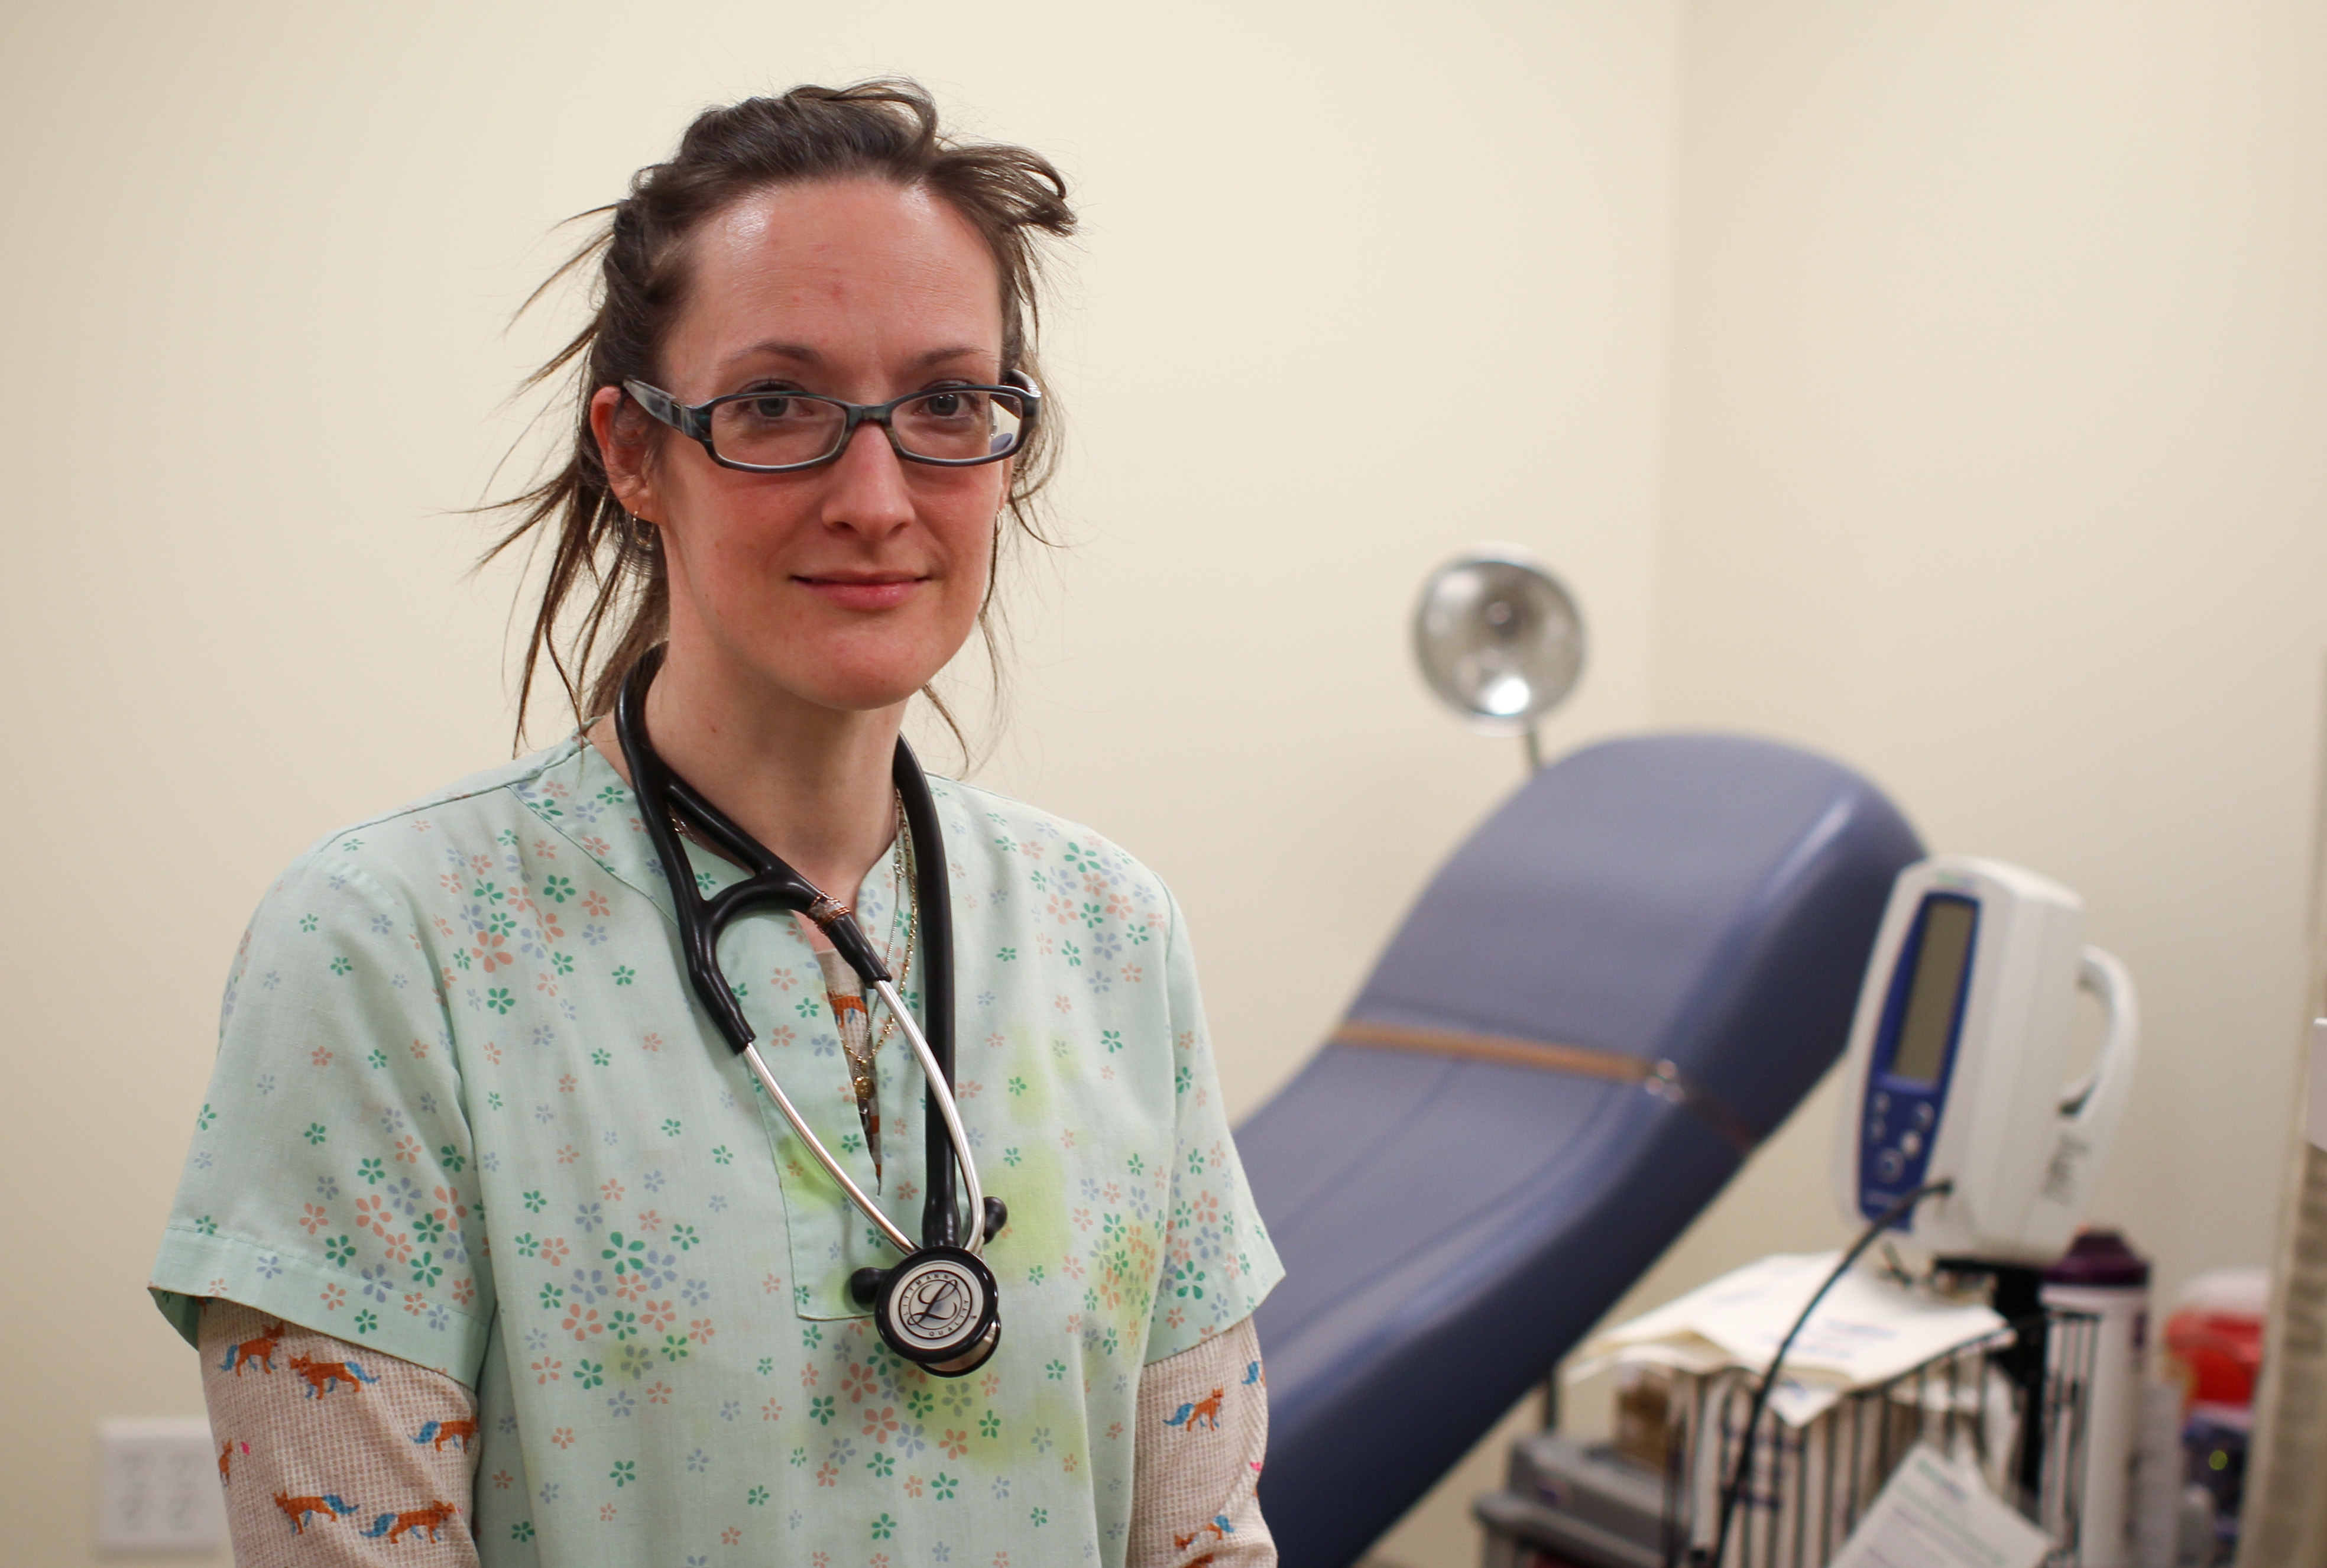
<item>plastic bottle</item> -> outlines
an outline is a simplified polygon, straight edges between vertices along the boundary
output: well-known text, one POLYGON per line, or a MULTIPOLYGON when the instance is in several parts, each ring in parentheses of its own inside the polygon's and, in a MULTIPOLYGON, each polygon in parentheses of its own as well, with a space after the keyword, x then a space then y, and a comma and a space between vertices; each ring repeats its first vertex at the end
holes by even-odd
POLYGON ((2083 1447, 2078 1562, 2081 1568, 2129 1568, 2133 1556, 2132 1498, 2148 1310, 2149 1265, 2114 1231, 2089 1227, 2079 1235, 2067 1255, 2045 1271, 2041 1299, 2050 1310, 2090 1314, 2098 1319, 2083 1447))

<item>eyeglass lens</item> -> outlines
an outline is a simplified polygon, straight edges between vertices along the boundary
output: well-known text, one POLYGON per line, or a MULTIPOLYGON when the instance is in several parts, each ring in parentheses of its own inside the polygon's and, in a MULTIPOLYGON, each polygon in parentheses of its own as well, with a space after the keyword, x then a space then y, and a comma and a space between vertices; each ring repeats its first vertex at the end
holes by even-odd
MULTIPOLYGON (((771 394, 721 403, 712 412, 710 436, 717 454, 731 461, 771 467, 816 462, 837 451, 846 419, 842 406, 808 396, 771 394)), ((889 424, 898 448, 911 456, 958 462, 997 456, 1014 450, 1020 440, 1023 414, 1019 400, 1007 395, 955 388, 925 394, 896 406, 889 424)))

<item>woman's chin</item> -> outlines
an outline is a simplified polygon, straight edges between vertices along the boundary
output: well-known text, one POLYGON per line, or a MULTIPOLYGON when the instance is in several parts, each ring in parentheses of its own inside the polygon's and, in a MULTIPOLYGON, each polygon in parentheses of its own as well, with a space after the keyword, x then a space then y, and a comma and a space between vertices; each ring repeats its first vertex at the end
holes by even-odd
POLYGON ((853 675, 847 672, 824 671, 824 678, 798 694, 818 706, 844 713, 876 713, 900 706, 919 693, 935 672, 924 676, 916 668, 904 671, 867 672, 853 675))
POLYGON ((764 668, 771 684, 787 688, 817 705, 846 712, 871 713, 893 707, 918 694, 943 667, 958 645, 955 639, 934 637, 880 638, 831 638, 814 649, 788 648, 764 668))

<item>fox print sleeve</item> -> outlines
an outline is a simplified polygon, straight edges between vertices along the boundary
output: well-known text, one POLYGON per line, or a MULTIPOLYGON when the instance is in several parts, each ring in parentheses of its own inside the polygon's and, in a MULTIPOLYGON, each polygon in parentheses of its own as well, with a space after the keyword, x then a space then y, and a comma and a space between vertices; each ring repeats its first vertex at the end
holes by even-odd
POLYGON ((282 1321, 255 1308, 215 1300, 202 1310, 199 1341, 206 1400, 238 1568, 360 1568, 414 1563, 474 1568, 480 1560, 470 1530, 478 1410, 471 1391, 449 1376, 282 1321))
POLYGON ((1252 1321, 1248 1318, 1194 1347, 1144 1367, 1138 1388, 1134 1499, 1126 1568, 1275 1568, 1278 1555, 1260 1510, 1256 1490, 1265 1455, 1267 1428, 1266 1383, 1252 1321))

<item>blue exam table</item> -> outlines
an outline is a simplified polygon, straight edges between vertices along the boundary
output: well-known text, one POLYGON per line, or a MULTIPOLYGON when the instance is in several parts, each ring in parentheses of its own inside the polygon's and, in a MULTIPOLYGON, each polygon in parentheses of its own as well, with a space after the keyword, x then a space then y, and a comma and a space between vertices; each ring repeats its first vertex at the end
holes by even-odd
POLYGON ((1772 742, 1727 735, 1666 733, 1612 741, 1578 751, 1537 774, 1459 849, 1427 888, 1326 1046, 1237 1134, 1244 1165, 1287 1274, 1257 1315, 1271 1395, 1271 1435, 1260 1496, 1285 1568, 1347 1568, 1605 1312, 1736 1171, 1752 1145, 1779 1125, 1841 1052, 1874 935, 1896 872, 1923 854, 1914 832, 1880 791, 1834 761, 1772 742))

